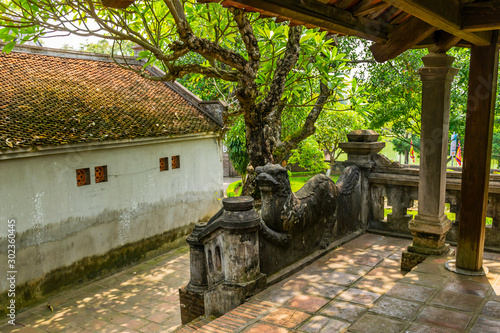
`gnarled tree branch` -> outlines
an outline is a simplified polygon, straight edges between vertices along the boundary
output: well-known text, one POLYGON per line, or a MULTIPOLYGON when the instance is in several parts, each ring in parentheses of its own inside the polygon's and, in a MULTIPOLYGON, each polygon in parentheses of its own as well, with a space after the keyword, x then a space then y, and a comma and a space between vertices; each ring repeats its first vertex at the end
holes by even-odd
POLYGON ((307 117, 303 126, 297 131, 292 134, 287 138, 283 141, 278 144, 276 148, 273 156, 276 163, 280 163, 290 151, 293 149, 303 140, 314 133, 316 129, 315 127, 315 123, 322 111, 324 106, 327 102, 332 92, 324 83, 320 83, 320 94, 314 106, 311 110, 307 117))
POLYGON ((287 75, 296 63, 300 52, 300 39, 302 30, 302 26, 290 27, 289 36, 285 52, 282 58, 278 61, 271 85, 266 97, 258 104, 257 108, 261 114, 265 117, 276 108, 284 92, 287 75))
POLYGON ((177 31, 182 43, 178 42, 174 43, 168 46, 174 51, 186 47, 192 51, 197 53, 205 57, 212 58, 233 68, 234 68, 240 72, 244 72, 247 61, 244 57, 237 53, 223 48, 216 43, 204 38, 198 37, 193 33, 185 16, 183 6, 181 0, 163 0, 171 12, 176 23, 177 31))

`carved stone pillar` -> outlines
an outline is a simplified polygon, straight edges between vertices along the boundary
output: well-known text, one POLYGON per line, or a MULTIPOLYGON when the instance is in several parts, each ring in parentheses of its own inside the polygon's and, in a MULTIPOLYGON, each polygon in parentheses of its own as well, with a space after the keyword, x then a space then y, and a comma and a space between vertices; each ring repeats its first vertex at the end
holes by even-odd
POLYGON ((192 233, 188 236, 186 240, 190 247, 190 280, 187 286, 179 289, 179 298, 181 309, 181 318, 182 324, 186 324, 195 319, 205 314, 204 305, 204 293, 208 287, 206 262, 205 257, 204 245, 198 240, 199 234, 206 226, 206 223, 197 223, 194 228, 192 233))
POLYGON ((426 255, 439 255, 449 251, 449 245, 445 244, 446 235, 453 223, 445 216, 446 166, 449 123, 451 84, 454 76, 458 73, 458 69, 451 67, 454 58, 445 54, 430 53, 423 57, 424 67, 419 70, 422 81, 422 106, 421 129, 420 165, 418 196, 418 215, 408 224, 413 236, 413 243, 403 254, 401 270, 410 270, 416 265, 425 259, 426 255))
MULTIPOLYGON (((370 186, 368 180, 368 174, 375 165, 375 163, 372 159, 373 155, 379 153, 385 146, 385 142, 377 142, 379 134, 372 130, 355 130, 347 134, 348 142, 339 143, 339 146, 348 156, 346 163, 353 164, 359 167, 361 171, 360 184, 360 193, 359 204, 355 203, 353 208, 351 197, 347 200, 351 200, 350 205, 341 203, 338 206, 338 230, 347 229, 346 225, 351 225, 353 217, 359 214, 354 210, 359 209, 360 227, 365 230, 368 226, 371 199, 370 192, 370 186), (347 210, 353 210, 348 214, 343 214, 342 209, 347 210)), ((382 207, 382 216, 383 214, 383 205, 382 207)))
POLYGON ((186 241, 190 247, 190 280, 187 286, 187 289, 194 292, 203 292, 207 289, 208 285, 207 278, 207 269, 206 265, 204 245, 198 240, 199 233, 206 227, 206 223, 197 223, 194 228, 193 232, 187 237, 186 241))

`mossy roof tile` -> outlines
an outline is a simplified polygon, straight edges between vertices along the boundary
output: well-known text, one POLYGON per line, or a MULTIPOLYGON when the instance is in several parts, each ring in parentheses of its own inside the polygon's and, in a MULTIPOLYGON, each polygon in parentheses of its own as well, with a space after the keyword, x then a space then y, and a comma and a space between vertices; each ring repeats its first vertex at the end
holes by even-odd
POLYGON ((12 52, 8 54, 0 53, 0 150, 50 145, 91 142, 110 140, 178 135, 202 132, 218 131, 220 127, 196 106, 172 89, 166 83, 146 79, 113 63, 103 61, 68 58, 46 55, 12 52))

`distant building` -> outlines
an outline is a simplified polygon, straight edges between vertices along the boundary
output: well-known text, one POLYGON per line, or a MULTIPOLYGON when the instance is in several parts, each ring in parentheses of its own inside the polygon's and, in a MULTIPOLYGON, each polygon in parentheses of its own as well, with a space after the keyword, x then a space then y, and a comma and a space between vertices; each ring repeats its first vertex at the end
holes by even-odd
MULTIPOLYGON (((179 84, 149 80, 119 66, 108 56, 23 45, 9 54, 0 55, 0 269, 7 273, 7 220, 15 219, 17 287, 19 298, 32 299, 68 283, 94 276, 168 247, 171 242, 190 232, 193 224, 212 215, 221 207, 223 167, 220 112, 223 105, 218 102, 203 102, 179 84)), ((144 64, 130 57, 126 62, 138 68, 144 64)), ((4 278, 0 283, 0 298, 8 288, 4 278)), ((159 69, 149 68, 150 76, 161 76, 159 69)))

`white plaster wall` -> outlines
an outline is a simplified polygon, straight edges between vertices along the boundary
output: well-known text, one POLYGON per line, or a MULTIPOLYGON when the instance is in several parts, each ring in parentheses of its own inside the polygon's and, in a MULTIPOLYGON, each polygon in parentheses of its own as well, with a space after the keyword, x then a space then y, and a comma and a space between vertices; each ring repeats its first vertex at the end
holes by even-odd
MULTIPOLYGON (((18 284, 34 279, 56 268, 66 266, 85 257, 104 254, 111 249, 199 221, 213 214, 221 207, 222 187, 222 148, 214 136, 205 136, 196 140, 172 141, 134 146, 124 144, 117 148, 67 152, 62 154, 42 155, 34 157, 0 160, 0 269, 4 272, 8 271, 6 253, 7 220, 15 217, 17 229, 16 243, 17 255, 18 284), (80 168, 91 168, 91 185, 77 187, 76 182, 76 170, 80 168), (94 180, 94 166, 107 165, 108 181, 96 184, 94 180), (160 157, 169 157, 169 171, 159 172, 160 157), (180 169, 171 169, 171 156, 180 155, 180 169)), ((0 280, 0 292, 6 291, 6 281, 0 280)))

